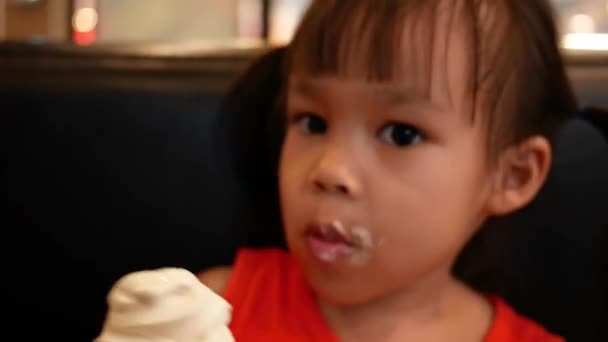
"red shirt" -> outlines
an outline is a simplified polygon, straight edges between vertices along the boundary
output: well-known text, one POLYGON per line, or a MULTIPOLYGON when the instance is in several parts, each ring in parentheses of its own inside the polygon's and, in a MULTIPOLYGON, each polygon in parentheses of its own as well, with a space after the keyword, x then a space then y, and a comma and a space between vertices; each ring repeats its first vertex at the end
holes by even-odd
MULTIPOLYGON (((296 263, 287 252, 278 249, 246 250, 239 251, 230 281, 226 290, 225 297, 233 306, 233 317, 230 327, 237 342, 309 341, 340 342, 337 337, 326 323, 319 309, 312 291, 296 263)), ((538 324, 519 315, 501 299, 492 296, 491 301, 494 306, 495 317, 491 327, 483 342, 562 342, 566 340, 549 333, 538 324)))

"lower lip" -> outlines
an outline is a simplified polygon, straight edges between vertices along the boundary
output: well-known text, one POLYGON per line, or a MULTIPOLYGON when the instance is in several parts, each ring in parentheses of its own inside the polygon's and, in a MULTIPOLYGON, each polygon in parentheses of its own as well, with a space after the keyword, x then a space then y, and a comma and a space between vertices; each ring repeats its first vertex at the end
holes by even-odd
POLYGON ((346 243, 341 241, 330 241, 322 239, 314 235, 309 235, 307 238, 308 247, 314 257, 320 261, 329 264, 334 263, 344 257, 351 256, 354 252, 354 248, 346 243))

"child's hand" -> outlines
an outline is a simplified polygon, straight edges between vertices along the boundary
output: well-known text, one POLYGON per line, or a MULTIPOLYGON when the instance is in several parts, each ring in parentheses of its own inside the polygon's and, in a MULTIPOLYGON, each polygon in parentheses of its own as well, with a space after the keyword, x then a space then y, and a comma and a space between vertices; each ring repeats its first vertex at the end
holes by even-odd
POLYGON ((218 294, 223 295, 230 279, 232 272, 232 267, 216 267, 197 274, 198 279, 206 286, 218 294))

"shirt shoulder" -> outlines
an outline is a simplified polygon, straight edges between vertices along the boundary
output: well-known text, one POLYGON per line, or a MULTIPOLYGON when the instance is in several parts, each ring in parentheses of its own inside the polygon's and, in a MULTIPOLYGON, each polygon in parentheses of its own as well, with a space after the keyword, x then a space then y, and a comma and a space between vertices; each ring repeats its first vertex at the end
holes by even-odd
POLYGON ((495 314, 493 322, 484 342, 509 342, 513 341, 524 342, 565 342, 564 338, 552 333, 540 324, 518 313, 505 301, 498 297, 490 297, 490 300, 494 307, 495 314))

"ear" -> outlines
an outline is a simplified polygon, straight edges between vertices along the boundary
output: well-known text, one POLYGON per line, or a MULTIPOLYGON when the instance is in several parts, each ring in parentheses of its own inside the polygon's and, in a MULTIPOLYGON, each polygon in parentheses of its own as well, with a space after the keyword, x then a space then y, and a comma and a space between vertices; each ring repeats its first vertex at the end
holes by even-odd
POLYGON ((538 136, 534 136, 515 146, 504 152, 500 159, 494 182, 488 210, 491 216, 498 216, 505 215, 520 209, 530 203, 536 196, 546 180, 552 160, 552 153, 549 141, 544 137, 538 136))

